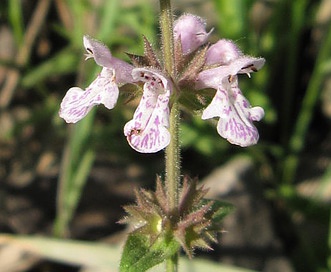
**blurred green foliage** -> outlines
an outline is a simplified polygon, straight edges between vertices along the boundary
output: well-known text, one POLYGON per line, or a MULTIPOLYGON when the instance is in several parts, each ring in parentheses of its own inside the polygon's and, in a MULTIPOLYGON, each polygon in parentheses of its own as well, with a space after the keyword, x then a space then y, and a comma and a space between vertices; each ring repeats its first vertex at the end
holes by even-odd
MULTIPOLYGON (((330 75, 331 51, 331 15, 323 13, 328 1, 299 0, 244 1, 240 0, 213 0, 213 4, 214 22, 207 21, 209 29, 215 25, 213 36, 215 40, 220 37, 234 39, 246 54, 264 56, 267 61, 265 67, 250 79, 244 77, 240 78, 240 87, 253 105, 260 105, 265 109, 266 115, 263 121, 257 124, 261 137, 258 145, 245 149, 234 147, 218 136, 214 122, 203 122, 199 116, 184 115, 182 127, 183 160, 199 160, 207 157, 210 170, 241 152, 249 154, 255 159, 257 169, 266 185, 265 196, 276 209, 290 218, 294 213, 298 213, 308 220, 312 219, 327 225, 330 207, 322 198, 302 196, 296 190, 304 154, 309 154, 312 144, 323 150, 323 144, 330 135, 330 117, 321 110, 321 93, 326 87, 325 82, 330 75)), ((154 46, 158 47, 158 37, 157 4, 151 1, 90 1, 86 0, 68 1, 54 1, 44 12, 45 18, 37 33, 33 33, 33 18, 43 15, 33 12, 39 5, 16 0, 1 3, 1 23, 11 31, 14 50, 10 56, 0 55, 1 72, 6 76, 0 76, 0 96, 1 112, 10 112, 16 105, 23 105, 31 111, 23 121, 16 122, 8 130, 4 129, 0 139, 2 147, 20 136, 26 127, 31 126, 38 128, 46 122, 57 143, 57 148, 64 148, 59 181, 57 217, 54 226, 55 236, 64 237, 68 234, 68 227, 78 205, 81 193, 98 152, 102 151, 123 158, 133 156, 125 146, 125 139, 119 140, 125 122, 132 115, 133 109, 123 107, 129 97, 121 97, 118 107, 110 112, 99 108, 75 126, 68 126, 57 115, 60 102, 67 89, 74 85, 87 86, 99 70, 94 63, 84 62, 82 36, 88 34, 101 40, 110 47, 115 56, 127 59, 124 52, 141 54, 143 50, 142 34, 146 36, 154 46), (18 73, 13 85, 9 82, 14 73, 18 73), (33 39, 30 44, 25 41, 33 39)), ((292 259, 298 269, 306 266, 311 271, 324 271, 331 268, 331 234, 325 240, 325 244, 311 247, 304 231, 297 231, 302 246, 292 259)), ((318 186, 317 192, 323 192, 330 182, 330 164, 328 164, 318 186)), ((296 226, 289 218, 289 224, 296 230, 296 226)), ((48 141, 39 135, 38 140, 48 141)))

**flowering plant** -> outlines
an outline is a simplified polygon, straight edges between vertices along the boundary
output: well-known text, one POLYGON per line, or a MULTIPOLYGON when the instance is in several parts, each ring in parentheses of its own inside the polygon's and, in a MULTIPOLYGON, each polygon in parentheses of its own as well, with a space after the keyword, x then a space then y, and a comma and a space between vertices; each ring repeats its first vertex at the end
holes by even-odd
POLYGON ((75 123, 85 117, 94 106, 102 104, 110 110, 115 106, 122 86, 126 84, 134 84, 142 88, 142 97, 132 119, 124 125, 124 134, 130 146, 135 150, 142 153, 154 153, 166 149, 166 176, 164 181, 157 177, 156 191, 136 190, 137 204, 125 206, 128 216, 122 219, 121 223, 133 223, 133 229, 127 240, 121 263, 121 271, 143 271, 167 259, 167 271, 176 271, 178 250, 181 246, 190 258, 195 248, 211 249, 210 242, 216 242, 216 233, 221 230, 220 223, 223 218, 230 210, 230 206, 220 202, 203 199, 207 189, 197 187, 197 182, 185 176, 181 186, 180 165, 180 147, 178 137, 178 129, 180 117, 180 106, 187 107, 192 111, 202 111, 202 120, 218 117, 217 132, 231 143, 244 147, 258 143, 259 134, 253 122, 262 120, 265 111, 260 107, 252 107, 239 88, 237 75, 255 73, 263 66, 265 59, 245 56, 231 40, 222 39, 214 44, 207 43, 212 31, 206 31, 206 22, 200 17, 190 14, 184 14, 172 23, 170 1, 161 1, 162 58, 154 50, 148 40, 144 40, 144 56, 129 54, 132 65, 112 56, 110 50, 102 43, 88 36, 84 36, 83 43, 87 52, 86 59, 92 58, 102 69, 96 79, 84 90, 77 87, 70 88, 62 101, 59 114, 67 123, 75 123), (204 89, 214 97, 208 105, 200 98, 204 89), (189 106, 183 102, 188 97, 201 102, 196 107, 189 106))

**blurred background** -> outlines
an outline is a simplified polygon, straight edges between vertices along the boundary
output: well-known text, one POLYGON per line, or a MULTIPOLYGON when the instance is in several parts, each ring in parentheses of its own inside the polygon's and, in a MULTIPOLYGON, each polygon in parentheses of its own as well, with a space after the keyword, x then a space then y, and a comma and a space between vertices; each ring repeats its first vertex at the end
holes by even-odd
MULTIPOLYGON (((154 188, 156 174, 163 175, 163 151, 156 154, 139 154, 130 148, 123 134, 123 126, 132 116, 137 102, 126 95, 121 96, 115 109, 110 111, 101 106, 76 125, 68 125, 58 117, 59 105, 67 90, 73 86, 87 87, 101 69, 92 61, 84 61, 83 35, 88 34, 106 43, 115 57, 128 60, 125 52, 143 54, 143 34, 155 47, 159 49, 158 4, 157 0, 75 0, 9 0, 0 2, 0 271, 82 271, 85 262, 70 262, 70 255, 80 255, 75 251, 66 252, 66 258, 54 260, 46 254, 47 240, 40 246, 33 244, 29 237, 41 236, 80 240, 96 243, 101 241, 110 245, 121 245, 125 238, 125 226, 115 223, 125 215, 122 206, 134 201, 134 187, 154 188)), ((201 121, 199 113, 195 116, 184 112, 181 130, 183 173, 197 178, 210 189, 208 196, 232 203, 237 208, 224 222, 224 232, 213 252, 197 252, 196 256, 217 263, 259 271, 331 271, 331 226, 330 215, 331 193, 331 1, 327 0, 179 0, 172 3, 176 16, 188 11, 207 19, 207 30, 214 28, 211 43, 221 38, 233 39, 245 54, 264 57, 267 61, 263 69, 249 78, 245 75, 240 77, 240 88, 252 104, 262 106, 266 113, 265 118, 257 124, 260 134, 260 141, 256 146, 241 148, 231 145, 217 134, 215 124, 201 121)), ((58 244, 58 251, 64 251, 63 245, 58 244)), ((88 259, 94 259, 92 250, 88 259)))

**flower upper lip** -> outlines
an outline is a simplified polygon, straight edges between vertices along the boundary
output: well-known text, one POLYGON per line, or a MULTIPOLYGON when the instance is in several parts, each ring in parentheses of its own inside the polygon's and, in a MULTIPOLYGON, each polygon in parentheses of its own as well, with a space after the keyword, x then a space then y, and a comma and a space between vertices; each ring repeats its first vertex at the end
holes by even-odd
POLYGON ((243 56, 241 56, 226 65, 221 65, 215 68, 206 69, 199 74, 195 85, 196 89, 211 88, 217 88, 217 87, 225 77, 231 76, 239 74, 248 74, 248 76, 251 72, 255 72, 263 66, 265 62, 265 58, 258 58, 243 56))
POLYGON ((85 55, 87 59, 93 58, 98 65, 104 67, 110 68, 115 70, 116 78, 116 83, 119 84, 132 83, 135 81, 132 77, 132 71, 134 67, 130 64, 124 61, 117 58, 113 57, 110 51, 107 46, 96 40, 87 35, 83 36, 83 43, 85 48, 87 52, 85 55))

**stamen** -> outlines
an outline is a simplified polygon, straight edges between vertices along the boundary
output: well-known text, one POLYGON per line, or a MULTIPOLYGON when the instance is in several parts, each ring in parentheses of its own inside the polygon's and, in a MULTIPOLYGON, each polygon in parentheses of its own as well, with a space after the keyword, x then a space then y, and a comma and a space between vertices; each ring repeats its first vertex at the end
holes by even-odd
POLYGON ((257 70, 255 66, 253 65, 255 64, 251 64, 249 65, 248 65, 244 67, 242 67, 242 70, 246 69, 250 69, 254 72, 257 72, 257 70))

